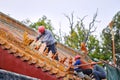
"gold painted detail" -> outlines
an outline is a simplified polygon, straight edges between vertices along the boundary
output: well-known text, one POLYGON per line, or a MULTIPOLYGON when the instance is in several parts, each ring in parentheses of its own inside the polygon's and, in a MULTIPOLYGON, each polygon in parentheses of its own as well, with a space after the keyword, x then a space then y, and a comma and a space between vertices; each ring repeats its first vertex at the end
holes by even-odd
POLYGON ((35 40, 33 40, 28 37, 28 33, 26 32, 24 32, 23 37, 23 44, 27 46, 31 44, 29 43, 31 43, 35 40))
POLYGON ((6 35, 5 30, 4 32, 1 28, 0 30, 0 36, 4 38, 6 38, 6 35))
POLYGON ((39 54, 36 52, 30 49, 32 48, 29 47, 30 41, 28 40, 30 40, 27 33, 24 34, 24 38, 23 41, 20 41, 17 39, 11 34, 4 32, 6 31, 0 30, 0 33, 4 35, 0 35, 0 40, 2 44, 5 43, 4 45, 6 45, 5 48, 7 48, 10 53, 14 53, 13 55, 17 57, 20 57, 21 59, 21 60, 29 62, 27 63, 30 64, 35 64, 36 67, 39 67, 44 68, 45 71, 49 71, 53 74, 59 74, 59 70, 60 71, 64 73, 66 73, 65 70, 64 66, 58 62, 53 60, 51 60, 44 56, 46 55, 42 54, 39 54), (39 62, 40 61, 42 62, 39 62))
MULTIPOLYGON (((31 44, 33 40, 29 38, 27 31, 28 32, 33 35, 38 34, 33 31, 28 29, 28 28, 14 20, 12 20, 12 18, 7 17, 4 15, 0 13, 0 20, 2 20, 8 24, 8 25, 12 25, 11 26, 8 27, 11 27, 12 26, 13 28, 16 27, 16 29, 10 29, 13 30, 13 35, 12 33, 8 33, 11 31, 7 31, 9 32, 2 30, 1 28, 0 31, 0 46, 2 46, 10 52, 8 53, 15 53, 11 55, 20 56, 20 59, 24 61, 27 61, 29 63, 30 61, 30 65, 32 63, 33 65, 34 63, 36 67, 44 68, 45 70, 50 71, 50 73, 54 74, 58 74, 57 75, 58 78, 63 76, 70 77, 69 74, 65 74, 67 73, 66 70, 66 66, 63 65, 63 64, 66 60, 66 58, 61 59, 62 61, 60 62, 53 60, 54 58, 52 60, 47 57, 45 57, 49 54, 46 54, 47 52, 45 54, 47 55, 45 56, 44 57, 43 52, 41 52, 42 54, 39 54, 37 50, 41 47, 39 45, 36 49, 35 51, 35 49, 31 49, 29 45, 31 44), (14 32, 17 32, 17 34, 15 33, 14 32), (22 40, 21 38, 22 35, 22 40), (24 31, 24 35, 23 33, 24 31), (34 33, 36 34, 33 34, 34 33), (21 37, 18 37, 19 36, 21 37)), ((72 59, 69 59, 69 63, 71 66, 72 62, 72 59)), ((72 51, 69 49, 66 50, 71 51, 70 53, 74 53, 72 49, 72 51)), ((67 47, 64 47, 65 51, 67 47)), ((63 47, 62 45, 59 47, 63 47)), ((72 74, 71 76, 73 76, 72 74)), ((77 80, 76 78, 75 80, 77 80)))

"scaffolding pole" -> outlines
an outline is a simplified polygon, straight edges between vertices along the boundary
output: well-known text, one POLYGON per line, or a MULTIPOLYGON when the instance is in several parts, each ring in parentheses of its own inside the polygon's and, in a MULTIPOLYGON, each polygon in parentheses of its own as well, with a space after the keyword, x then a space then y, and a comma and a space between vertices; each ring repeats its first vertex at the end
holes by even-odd
POLYGON ((114 65, 116 65, 116 61, 115 52, 115 45, 114 36, 113 27, 113 23, 115 22, 111 21, 109 25, 111 31, 112 39, 112 52, 114 65))

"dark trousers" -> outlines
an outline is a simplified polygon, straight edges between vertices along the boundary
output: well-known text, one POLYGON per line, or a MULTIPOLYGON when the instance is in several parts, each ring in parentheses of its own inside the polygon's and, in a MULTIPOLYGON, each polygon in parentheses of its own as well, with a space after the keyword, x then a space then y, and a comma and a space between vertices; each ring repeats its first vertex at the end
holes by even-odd
POLYGON ((78 69, 75 71, 80 72, 82 72, 87 75, 93 74, 92 73, 92 69, 78 69))
POLYGON ((47 45, 46 48, 48 47, 48 53, 51 49, 53 55, 54 54, 58 51, 57 50, 55 44, 51 44, 53 45, 47 45))
POLYGON ((86 69, 82 70, 83 73, 88 75, 92 74, 92 69, 86 69))
POLYGON ((101 80, 106 78, 106 75, 98 71, 94 71, 93 73, 95 80, 101 80))
MULTIPOLYGON (((52 50, 52 54, 55 55, 57 51, 56 46, 57 45, 53 44, 51 45, 47 45, 45 49, 43 50, 45 51, 47 47, 48 49, 48 54, 50 50, 51 52, 52 50)), ((58 57, 57 55, 55 59, 58 60, 59 60, 58 57)))

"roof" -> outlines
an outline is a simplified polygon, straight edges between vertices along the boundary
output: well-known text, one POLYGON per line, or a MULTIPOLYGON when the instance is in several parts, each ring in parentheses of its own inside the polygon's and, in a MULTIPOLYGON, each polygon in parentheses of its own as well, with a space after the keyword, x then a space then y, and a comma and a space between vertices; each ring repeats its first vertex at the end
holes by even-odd
MULTIPOLYGON (((48 72, 50 76, 54 76, 52 75, 53 73, 55 77, 56 76, 57 80, 58 78, 62 78, 62 79, 67 77, 67 78, 74 75, 68 72, 70 71, 67 71, 69 64, 70 66, 73 61, 73 57, 77 54, 80 54, 80 52, 74 50, 62 44, 58 43, 57 46, 58 51, 59 55, 60 61, 57 61, 51 58, 51 53, 43 52, 44 48, 45 48, 45 44, 36 43, 33 41, 36 36, 37 36, 37 32, 23 24, 16 20, 0 12, 0 46, 3 50, 7 50, 8 53, 12 53, 10 54, 15 56, 13 57, 20 58, 18 59, 30 65, 34 65, 34 66, 36 69, 39 68, 44 72, 48 72), (40 48, 37 48, 38 47, 40 48)), ((91 59, 87 57, 87 61, 86 62, 90 61, 91 59)), ((76 76, 75 76, 76 78, 78 77, 76 76)), ((81 55, 83 56, 82 53, 81 55)), ((1 68, 1 64, 0 66, 1 68)), ((45 73, 41 73, 43 74, 45 73)))

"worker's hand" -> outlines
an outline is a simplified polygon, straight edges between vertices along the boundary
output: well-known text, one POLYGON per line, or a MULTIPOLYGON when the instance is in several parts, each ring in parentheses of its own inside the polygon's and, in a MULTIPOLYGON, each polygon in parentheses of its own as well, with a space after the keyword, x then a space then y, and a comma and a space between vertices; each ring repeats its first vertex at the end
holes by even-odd
POLYGON ((75 66, 72 67, 74 68, 79 68, 79 65, 75 65, 75 66))

